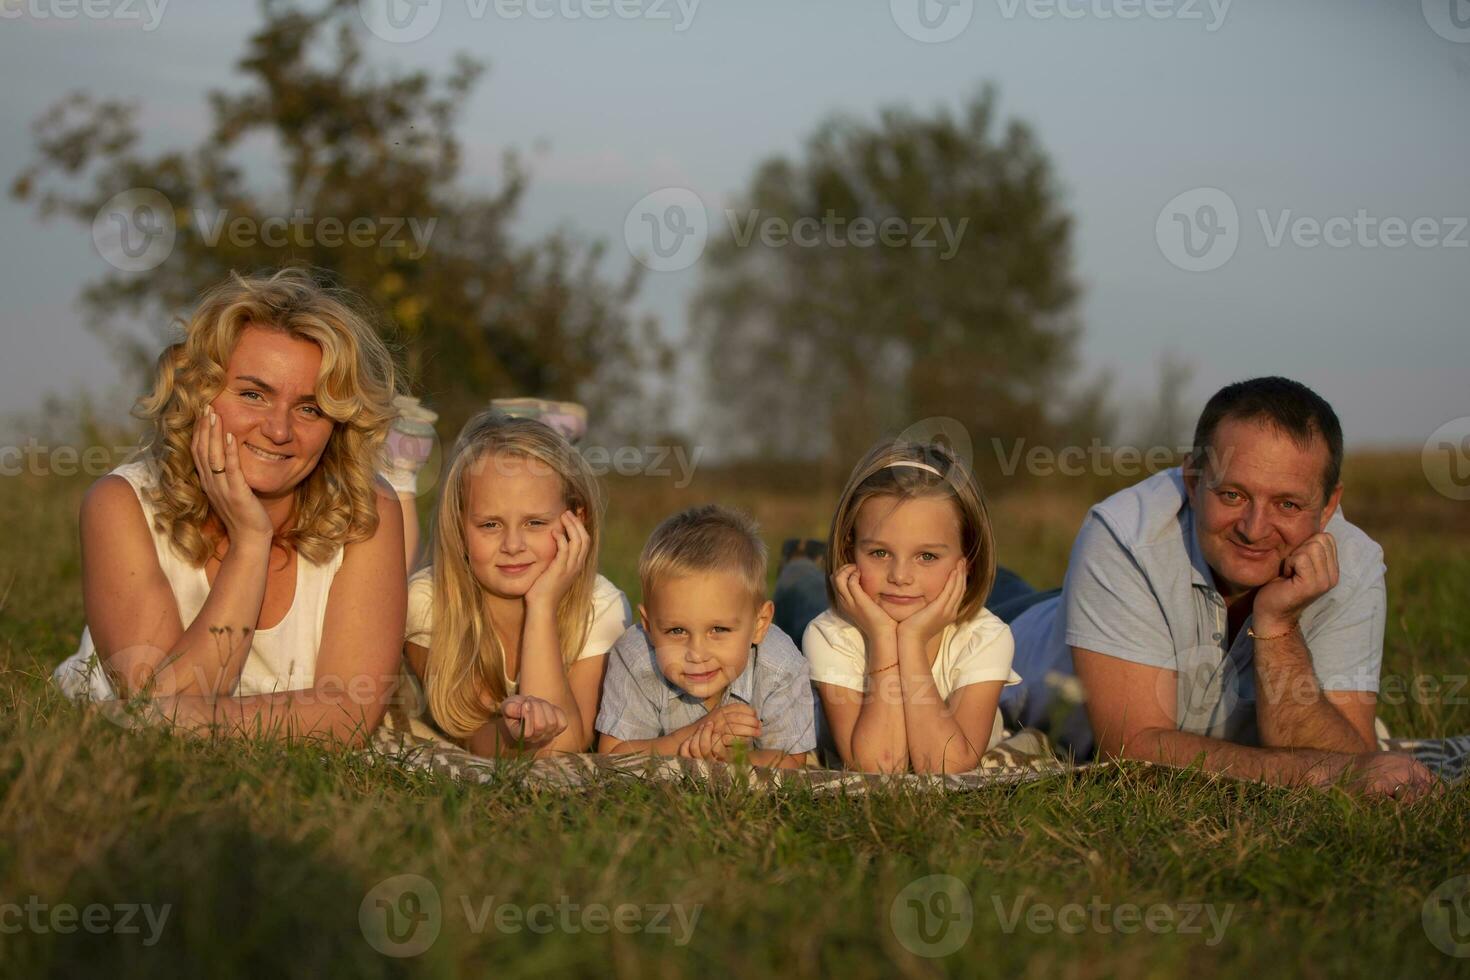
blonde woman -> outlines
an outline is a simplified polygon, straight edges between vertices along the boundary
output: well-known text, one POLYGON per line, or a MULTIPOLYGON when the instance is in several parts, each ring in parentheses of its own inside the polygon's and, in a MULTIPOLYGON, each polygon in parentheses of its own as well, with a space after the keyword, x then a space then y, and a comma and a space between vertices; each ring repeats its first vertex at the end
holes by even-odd
POLYGON ((410 579, 405 654, 415 674, 425 683, 431 720, 444 732, 481 756, 586 751, 592 740, 607 653, 631 622, 631 610, 622 592, 597 572, 602 508, 600 489, 586 462, 563 435, 544 423, 491 410, 471 418, 458 438, 440 492, 431 545, 432 565, 410 579))
POLYGON ((152 427, 139 456, 101 479, 86 494, 80 516, 86 626, 79 651, 56 670, 55 680, 71 696, 93 699, 138 698, 171 723, 191 729, 320 737, 358 745, 378 723, 395 680, 406 601, 401 513, 391 490, 373 476, 393 408, 395 369, 389 352, 353 299, 296 269, 265 276, 235 276, 204 293, 183 334, 159 356, 154 387, 134 411, 152 427))

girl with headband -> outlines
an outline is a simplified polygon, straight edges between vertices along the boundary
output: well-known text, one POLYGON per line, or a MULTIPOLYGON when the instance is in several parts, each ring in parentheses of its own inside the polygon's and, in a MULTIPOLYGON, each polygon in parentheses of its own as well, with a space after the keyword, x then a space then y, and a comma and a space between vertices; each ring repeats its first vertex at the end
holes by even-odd
POLYGON ((865 771, 951 773, 975 768, 984 752, 1004 735, 998 705, 1002 687, 1021 682, 1011 668, 1013 644, 1008 626, 983 607, 996 576, 994 539, 982 491, 971 470, 944 448, 903 441, 879 444, 855 467, 834 513, 827 552, 829 609, 809 623, 802 643, 838 754, 847 766, 865 771))

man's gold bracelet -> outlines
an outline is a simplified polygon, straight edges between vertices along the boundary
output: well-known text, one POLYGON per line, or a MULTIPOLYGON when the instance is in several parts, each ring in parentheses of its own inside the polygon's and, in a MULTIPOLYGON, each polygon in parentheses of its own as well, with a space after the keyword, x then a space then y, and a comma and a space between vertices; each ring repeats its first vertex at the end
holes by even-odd
POLYGON ((1263 636, 1256 633, 1252 627, 1247 628, 1247 635, 1254 640, 1260 640, 1271 641, 1281 639, 1292 634, 1299 629, 1299 624, 1294 624, 1289 628, 1281 633, 1269 636, 1263 636))

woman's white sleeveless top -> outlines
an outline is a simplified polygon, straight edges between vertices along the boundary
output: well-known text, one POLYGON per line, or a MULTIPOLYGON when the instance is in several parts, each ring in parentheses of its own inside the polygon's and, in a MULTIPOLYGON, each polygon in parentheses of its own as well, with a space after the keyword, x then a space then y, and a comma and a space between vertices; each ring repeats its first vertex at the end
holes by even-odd
MULTIPOLYGON (((253 631, 251 647, 234 694, 240 696, 308 688, 313 685, 330 587, 344 555, 340 547, 326 564, 316 565, 297 554, 294 602, 283 619, 275 627, 253 631)), ((175 598, 182 623, 186 629, 195 620, 210 591, 204 568, 192 565, 173 549, 169 539, 154 526, 154 513, 147 491, 157 484, 157 475, 149 461, 135 461, 118 467, 111 473, 126 478, 135 490, 153 538, 158 561, 175 598)), ((117 696, 105 672, 100 668, 89 629, 84 629, 78 651, 57 668, 52 678, 68 696, 79 699, 110 700, 117 696)))

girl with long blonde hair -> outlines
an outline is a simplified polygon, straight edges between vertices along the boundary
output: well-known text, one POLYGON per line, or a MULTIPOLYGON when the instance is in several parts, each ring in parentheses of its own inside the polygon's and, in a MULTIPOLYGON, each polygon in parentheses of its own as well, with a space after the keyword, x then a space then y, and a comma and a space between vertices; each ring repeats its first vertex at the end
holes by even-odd
POLYGON ((430 545, 432 564, 410 579, 405 655, 425 687, 430 718, 440 730, 478 754, 490 756, 528 751, 540 755, 561 751, 584 752, 592 740, 606 655, 632 619, 625 595, 597 572, 603 505, 600 488, 585 460, 563 435, 544 423, 489 410, 472 418, 458 436, 441 488, 430 545))

